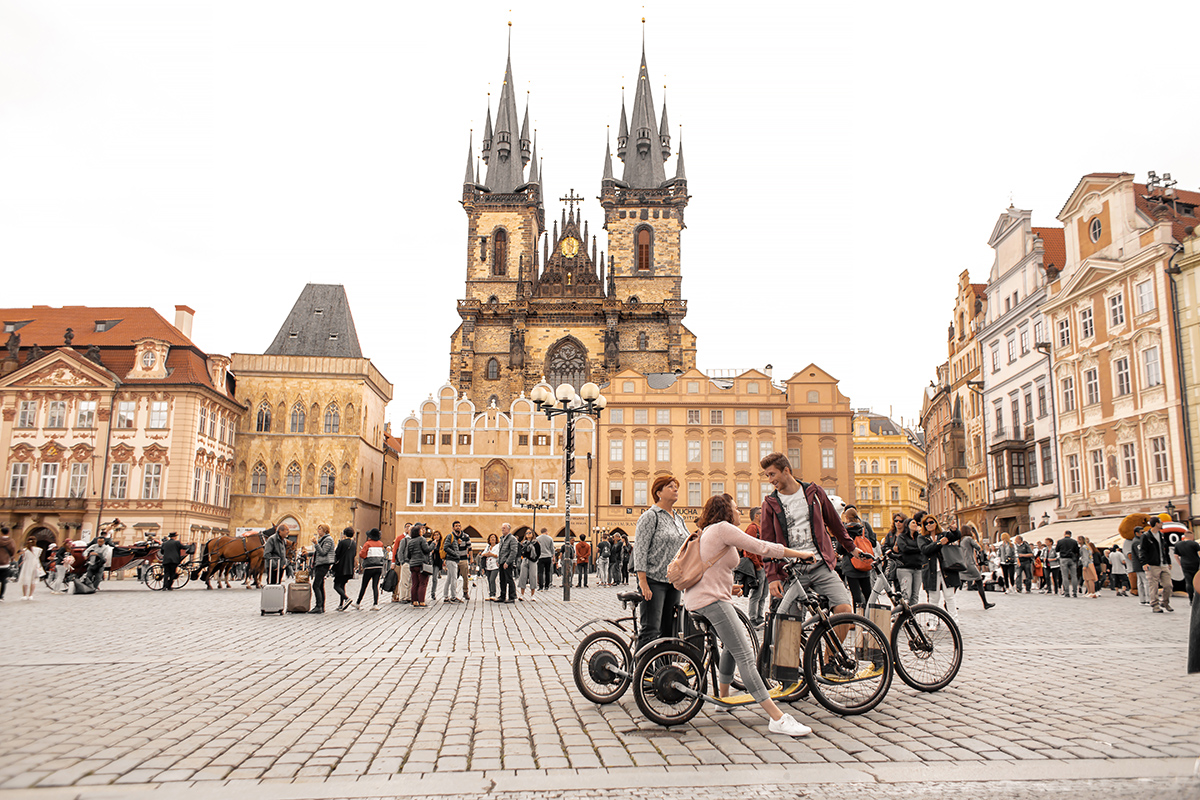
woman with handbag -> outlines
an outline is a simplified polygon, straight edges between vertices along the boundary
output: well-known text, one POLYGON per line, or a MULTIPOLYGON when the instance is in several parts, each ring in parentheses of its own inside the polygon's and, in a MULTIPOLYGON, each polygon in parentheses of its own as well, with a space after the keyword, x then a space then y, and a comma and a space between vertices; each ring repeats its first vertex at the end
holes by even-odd
POLYGON ((981 599, 985 611, 996 605, 987 601, 985 588, 979 566, 987 563, 987 557, 975 537, 975 529, 970 525, 965 525, 961 531, 961 537, 958 547, 961 552, 965 567, 959 571, 960 578, 966 583, 969 589, 973 583, 981 599))
POLYGON ((489 591, 488 601, 495 601, 497 577, 499 573, 499 562, 498 558, 499 540, 496 534, 489 534, 487 541, 487 545, 481 557, 489 591))
POLYGON ((930 602, 936 605, 944 602, 945 607, 955 621, 959 621, 954 594, 962 584, 958 571, 947 566, 946 561, 947 556, 961 558, 956 547, 953 553, 943 552, 943 548, 949 545, 955 545, 961 535, 956 531, 943 531, 934 515, 926 515, 922 520, 922 527, 920 544, 921 550, 928 560, 923 576, 923 583, 930 602))
POLYGON ((409 531, 409 540, 406 552, 407 563, 410 570, 410 579, 411 589, 410 600, 413 607, 426 608, 426 590, 431 574, 435 574, 431 556, 435 549, 430 537, 426 535, 427 530, 422 523, 415 523, 409 531))

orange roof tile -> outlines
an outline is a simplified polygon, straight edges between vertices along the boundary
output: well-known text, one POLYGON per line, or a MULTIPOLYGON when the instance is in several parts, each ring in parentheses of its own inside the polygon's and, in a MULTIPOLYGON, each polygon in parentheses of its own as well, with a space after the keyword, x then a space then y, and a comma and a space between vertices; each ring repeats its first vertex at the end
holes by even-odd
POLYGON ((1044 248, 1043 269, 1055 268, 1060 271, 1064 268, 1066 261, 1064 228, 1060 227, 1032 227, 1032 231, 1042 239, 1044 248))
POLYGON ((1135 183, 1134 188, 1137 208, 1151 219, 1157 219, 1154 209, 1159 208, 1166 211, 1166 218, 1172 221, 1172 236, 1177 241, 1182 241, 1185 237, 1185 228, 1189 226, 1196 227, 1200 221, 1197 209, 1200 204, 1200 193, 1186 190, 1176 190, 1172 199, 1162 204, 1146 198, 1151 193, 1145 185, 1135 183), (1191 209, 1186 212, 1179 209, 1177 203, 1181 203, 1191 209))

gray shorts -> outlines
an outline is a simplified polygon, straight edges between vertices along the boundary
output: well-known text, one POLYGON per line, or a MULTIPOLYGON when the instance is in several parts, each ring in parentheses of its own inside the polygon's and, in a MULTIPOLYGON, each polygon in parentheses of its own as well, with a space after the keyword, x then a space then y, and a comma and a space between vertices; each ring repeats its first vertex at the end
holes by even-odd
POLYGON ((786 588, 780 607, 781 613, 796 614, 799 610, 799 601, 803 594, 814 594, 825 597, 828 601, 831 610, 838 605, 852 605, 852 598, 846 586, 837 574, 828 568, 824 561, 819 558, 814 564, 802 567, 798 574, 798 579, 786 588))

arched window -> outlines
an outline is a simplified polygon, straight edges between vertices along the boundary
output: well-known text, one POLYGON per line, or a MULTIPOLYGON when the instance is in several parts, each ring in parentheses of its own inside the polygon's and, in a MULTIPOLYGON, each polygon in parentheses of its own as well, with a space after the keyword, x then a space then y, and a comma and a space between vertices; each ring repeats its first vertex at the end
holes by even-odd
POLYGON ((336 403, 332 403, 325 409, 324 420, 324 429, 325 433, 339 433, 340 429, 340 414, 336 403))
POLYGON ((871 460, 871 473, 875 474, 879 472, 879 462, 876 460, 871 460))
POLYGON ((271 428, 271 410, 270 405, 267 401, 263 401, 258 408, 256 426, 256 432, 270 432, 271 428))
POLYGON ((306 414, 303 406, 299 401, 292 407, 290 419, 290 432, 295 433, 302 433, 305 431, 306 419, 306 414))
POLYGON ((266 466, 261 462, 257 462, 254 467, 251 474, 250 492, 253 494, 265 494, 267 483, 267 471, 266 466))
POLYGON ((490 358, 487 364, 486 373, 488 380, 498 380, 500 376, 500 366, 498 360, 494 358, 490 358))
POLYGON ((867 461, 863 460, 859 462, 859 473, 866 473, 867 469, 867 461))
POLYGON ((336 486, 336 471, 334 466, 328 462, 322 467, 319 478, 319 494, 324 495, 334 495, 336 486))
POLYGON ((507 268, 508 248, 508 236, 506 231, 502 229, 497 229, 493 236, 493 253, 492 274, 496 276, 501 276, 506 275, 507 268))
POLYGON ((588 378, 588 367, 586 350, 573 339, 564 339, 554 346, 548 358, 547 378, 551 387, 556 387, 564 382, 573 386, 577 393, 588 378))
POLYGON ((815 390, 811 390, 807 392, 807 403, 820 403, 820 398, 819 391, 815 390))
POLYGON ((638 228, 636 235, 636 247, 637 269, 640 272, 644 271, 649 272, 652 267, 652 234, 650 228, 646 227, 638 228))
POLYGON ((285 493, 291 496, 299 496, 301 489, 301 466, 296 462, 292 462, 288 467, 286 472, 285 493))
POLYGON ((498 395, 494 394, 489 397, 489 406, 494 408, 498 406, 498 395))
POLYGON ((640 332, 638 336, 638 349, 643 351, 648 349, 648 338, 646 332, 640 332))

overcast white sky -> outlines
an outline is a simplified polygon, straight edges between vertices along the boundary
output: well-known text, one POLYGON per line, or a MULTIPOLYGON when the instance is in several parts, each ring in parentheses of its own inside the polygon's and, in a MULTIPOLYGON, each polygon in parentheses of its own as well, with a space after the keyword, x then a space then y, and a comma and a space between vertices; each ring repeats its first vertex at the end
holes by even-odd
POLYGON ((482 129, 489 89, 498 96, 511 17, 514 84, 531 98, 549 197, 583 193, 594 233, 603 219, 597 200, 607 130, 619 122, 621 86, 636 74, 645 13, 648 64, 658 104, 666 84, 671 124, 683 128, 691 200, 683 246, 687 324, 698 336, 701 369, 773 366, 784 377, 814 361, 840 379, 853 404, 912 419, 941 359, 959 271, 985 282, 993 256, 985 240, 1010 199, 1050 226, 1081 175, 1092 171, 1173 172, 1181 188, 1200 189, 1192 55, 1175 31, 1196 12, 1190 3, 802 3, 526 2, 482 3, 0 0, 0 305, 149 305, 171 320, 176 302, 197 309, 193 339, 208 352, 260 352, 267 347, 306 281, 346 284, 363 350, 397 387, 388 417, 399 420, 446 380, 456 301, 463 293, 466 218, 459 204, 469 128, 482 129))

